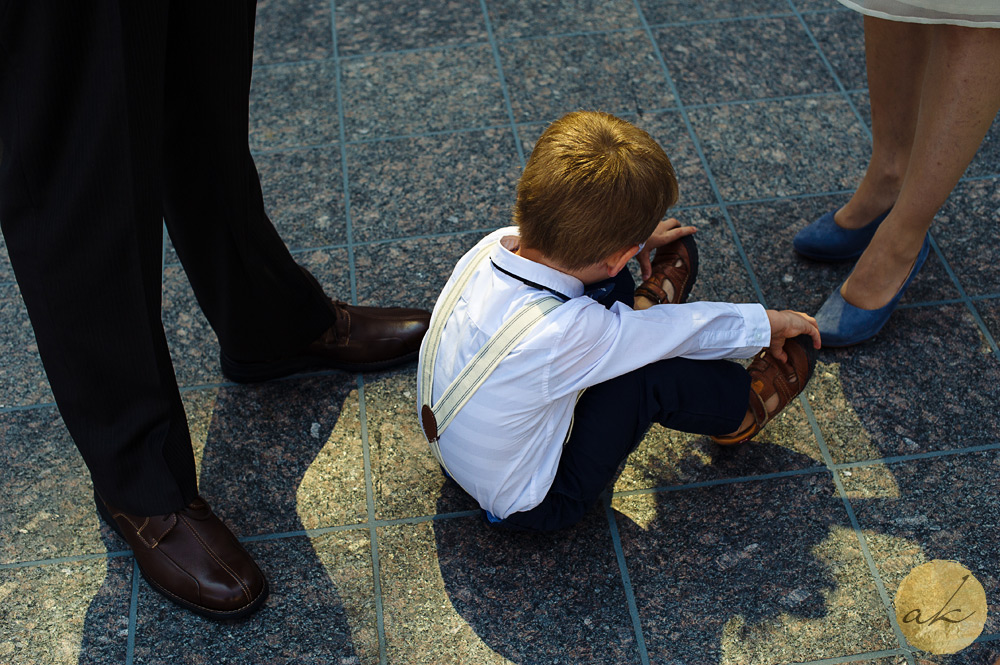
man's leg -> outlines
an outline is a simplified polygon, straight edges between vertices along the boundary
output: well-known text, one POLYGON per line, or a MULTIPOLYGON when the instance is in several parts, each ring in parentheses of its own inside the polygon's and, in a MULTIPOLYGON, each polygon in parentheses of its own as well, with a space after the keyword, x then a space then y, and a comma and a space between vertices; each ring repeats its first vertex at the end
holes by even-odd
POLYGON ((426 311, 407 309, 380 309, 331 304, 318 283, 295 263, 266 214, 258 175, 248 148, 247 125, 255 14, 254 0, 223 3, 175 3, 170 10, 167 50, 164 191, 165 218, 172 240, 202 308, 220 341, 225 375, 237 381, 261 380, 312 367, 375 369, 415 357, 430 317, 426 311))
POLYGON ((187 428, 160 319, 162 218, 159 200, 160 97, 155 72, 162 70, 166 9, 157 3, 143 10, 150 15, 136 18, 132 2, 119 9, 114 3, 29 3, 11 3, 0 25, 0 135, 5 150, 0 170, 0 218, 11 259, 59 410, 93 477, 95 487, 108 502, 131 513, 146 515, 166 513, 186 506, 197 494, 194 463, 187 428))
POLYGON ((63 418, 92 473, 100 514, 129 542, 141 571, 153 588, 180 605, 213 618, 236 618, 256 610, 267 597, 268 585, 258 566, 197 493, 194 462, 187 427, 160 319, 162 218, 161 193, 163 78, 168 4, 99 1, 83 3, 12 3, 0 26, 0 133, 5 152, 0 169, 0 216, 12 263, 35 330, 39 350, 63 418))

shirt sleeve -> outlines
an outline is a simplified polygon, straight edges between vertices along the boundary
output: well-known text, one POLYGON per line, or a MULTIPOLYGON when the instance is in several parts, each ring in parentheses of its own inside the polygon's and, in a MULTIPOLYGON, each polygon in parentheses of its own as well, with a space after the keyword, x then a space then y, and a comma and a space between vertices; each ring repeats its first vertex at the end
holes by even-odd
POLYGON ((751 357, 770 343, 770 325, 764 307, 758 304, 742 304, 703 302, 675 305, 657 305, 639 312, 617 302, 610 310, 595 302, 583 303, 577 308, 560 307, 567 319, 557 323, 562 327, 561 338, 551 354, 550 389, 555 397, 598 384, 662 359, 681 357, 700 360, 751 357))

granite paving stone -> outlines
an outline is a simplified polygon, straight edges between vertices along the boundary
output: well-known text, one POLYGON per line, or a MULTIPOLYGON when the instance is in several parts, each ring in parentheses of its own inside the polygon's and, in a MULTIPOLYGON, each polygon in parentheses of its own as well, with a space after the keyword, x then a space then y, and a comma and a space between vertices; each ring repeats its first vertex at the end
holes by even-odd
POLYGON ((164 267, 162 293, 162 319, 174 367, 174 371, 179 387, 226 382, 219 367, 219 347, 217 337, 199 306, 183 269, 179 264, 164 267))
POLYGON ((353 239, 356 243, 487 228, 509 224, 519 170, 516 149, 510 129, 504 128, 388 141, 368 142, 350 146, 348 152, 353 239))
POLYGON ((241 537, 363 522, 366 518, 363 452, 359 418, 360 414, 355 376, 340 371, 329 375, 292 379, 261 384, 187 392, 184 396, 199 468, 199 490, 217 512, 241 537))
POLYGON ((852 110, 842 98, 832 96, 691 109, 688 113, 724 200, 733 201, 838 191, 854 188, 864 172, 869 155, 868 138, 852 110))
POLYGON ((125 662, 132 575, 132 557, 113 557, 0 570, 0 662, 22 665, 82 665, 125 662))
POLYGON ((792 663, 893 648, 895 644, 886 608, 882 605, 846 513, 827 473, 650 495, 616 497, 613 504, 651 662, 718 663, 792 663))
POLYGON ((487 527, 477 518, 463 518, 379 529, 387 646, 391 662, 420 663, 452 662, 521 663, 631 663, 639 661, 633 631, 604 511, 595 509, 577 526, 556 534, 512 533, 487 527))
POLYGON ((797 17, 785 17, 684 25, 659 29, 655 33, 659 46, 678 91, 681 100, 686 106, 836 91, 835 83, 797 17))
POLYGON ((672 107, 676 103, 645 31, 636 30, 608 33, 545 38, 501 43, 499 48, 515 121, 520 122, 550 122, 568 112, 581 109, 605 111, 611 113, 641 113, 646 110, 672 107))
POLYGON ((800 12, 838 12, 846 13, 852 11, 835 0, 791 0, 790 4, 794 6, 800 12))
POLYGON ((340 149, 334 146, 329 148, 275 152, 259 154, 255 158, 262 185, 266 211, 287 246, 293 250, 343 244, 347 242, 340 149))
MULTIPOLYGON (((176 607, 137 576, 128 546, 95 516, 89 475, 54 405, 3 240, 0 244, 0 448, 7 458, 0 477, 0 663, 143 663, 520 664, 780 665, 849 662, 870 665, 1000 665, 996 524, 1000 429, 1000 287, 994 230, 1000 220, 1000 116, 931 229, 938 247, 876 339, 848 350, 822 350, 807 391, 751 443, 730 448, 654 425, 624 465, 610 493, 576 526, 546 536, 511 532, 484 524, 475 501, 442 475, 415 417, 416 362, 365 375, 327 369, 258 385, 235 385, 220 375, 216 336, 201 312, 168 238, 164 256, 162 318, 188 422, 201 491, 270 576, 271 596, 260 612, 245 621, 215 623, 176 607), (954 656, 903 653, 875 584, 880 578, 890 598, 909 568, 931 558, 958 558, 986 585, 992 612, 982 640, 954 656)), ((458 258, 491 230, 510 224, 518 173, 546 124, 577 108, 610 111, 647 130, 667 151, 679 176, 681 200, 667 215, 698 227, 699 275, 690 300, 753 302, 814 312, 852 267, 808 262, 790 248, 796 231, 847 200, 868 165, 871 135, 861 16, 833 0, 304 0, 259 0, 248 130, 268 213, 295 260, 311 271, 331 297, 363 305, 432 307, 458 258)))
POLYGON ((698 2, 690 2, 686 0, 638 0, 648 24, 673 23, 780 14, 791 13, 788 3, 782 0, 709 0, 698 2))
POLYGON ((5 497, 3 510, 0 514, 0 563, 6 564, 104 552, 89 473, 70 437, 56 408, 48 407, 0 414, 0 449, 5 451, 5 464, 0 465, 0 495, 5 497))
POLYGON ((489 40, 480 3, 476 0, 397 0, 393 2, 383 2, 376 0, 342 0, 336 3, 336 27, 340 57, 360 54, 484 42, 489 40))
POLYGON ((254 43, 254 64, 258 65, 279 62, 297 62, 330 58, 333 54, 333 37, 330 28, 330 3, 326 0, 307 0, 290 3, 273 0, 259 0, 256 5, 256 17, 254 43))
POLYGON ((819 358, 827 367, 805 388, 818 423, 835 463, 992 444, 1000 434, 1000 412, 995 408, 1000 399, 1000 362, 983 340, 973 318, 963 305, 898 309, 873 341, 847 349, 822 351, 819 358))
POLYGON ((422 432, 416 415, 417 411, 416 370, 412 367, 389 373, 367 376, 365 380, 365 401, 376 519, 389 520, 416 517, 478 509, 478 504, 453 482, 448 481, 434 457, 422 432))
POLYGON ((691 206, 717 203, 703 164, 680 113, 676 111, 646 113, 640 117, 625 118, 649 133, 660 145, 671 160, 678 181, 679 191, 678 206, 691 206))
POLYGON ((1000 615, 994 610, 1000 602, 1000 565, 996 556, 1000 538, 997 526, 1000 519, 995 500, 995 489, 1000 481, 1000 451, 991 451, 953 455, 915 462, 859 467, 841 471, 841 477, 889 597, 894 598, 899 585, 914 567, 935 559, 958 561, 970 571, 983 586, 990 609, 982 635, 1000 634, 1000 615))
MULTIPOLYGON (((288 248, 297 250, 343 244, 347 242, 342 180, 340 146, 336 145, 304 150, 286 150, 258 153, 254 157, 263 192, 265 211, 288 248)), ((164 260, 167 265, 179 264, 180 260, 167 233, 165 233, 166 252, 164 260)))
POLYGON ((366 664, 378 662, 378 649, 374 626, 374 607, 364 599, 371 591, 371 564, 369 543, 366 531, 349 531, 328 534, 312 539, 301 537, 262 542, 249 542, 245 546, 261 565, 271 584, 271 593, 264 605, 250 621, 228 622, 210 621, 178 608, 143 583, 139 585, 138 618, 135 640, 135 663, 230 663, 263 662, 279 664, 312 662, 366 664))
POLYGON ((815 37, 818 44, 840 82, 846 90, 867 89, 867 79, 864 40, 863 18, 860 13, 849 11, 807 14, 802 18, 815 37))
POLYGON ((9 254, 6 244, 1 235, 0 238, 0 285, 7 286, 16 282, 12 267, 10 263, 9 254))
POLYGON ((364 305, 420 307, 430 310, 451 274, 457 261, 483 237, 499 226, 508 224, 504 221, 477 232, 430 238, 408 239, 394 243, 379 243, 355 247, 355 260, 357 279, 358 303, 364 305))
POLYGON ((334 64, 328 61, 259 66, 254 69, 250 94, 250 112, 249 143, 252 150, 277 149, 331 144, 338 139, 339 131, 337 116, 336 73, 334 64))
POLYGON ((505 108, 495 59, 488 44, 437 50, 397 53, 348 59, 341 62, 346 137, 349 141, 429 132, 501 125, 510 122, 505 108))
POLYGON ((1000 341, 1000 298, 992 298, 994 299, 975 301, 975 308, 980 315, 995 342, 1000 341))
POLYGON ((0 316, 4 322, 4 333, 0 340, 3 361, 0 365, 0 407, 8 407, 52 403, 53 397, 38 352, 35 338, 26 308, 16 285, 0 285, 0 316))
POLYGON ((798 470, 822 468, 824 461, 803 409, 796 401, 773 421, 750 443, 732 446, 720 446, 705 436, 674 431, 655 424, 649 430, 639 447, 629 456, 613 489, 619 492, 674 486, 798 470))
POLYGON ((639 27, 641 23, 634 0, 515 0, 487 0, 487 6, 496 38, 500 40, 514 39, 542 35, 614 30, 639 27))
MULTIPOLYGON (((854 262, 828 263, 814 261, 796 254, 792 245, 795 234, 826 212, 840 208, 848 200, 849 195, 805 198, 766 203, 735 205, 728 208, 745 252, 763 292, 768 307, 815 313, 835 289, 839 288, 852 270, 854 262)), ((901 300, 902 304, 935 301, 960 297, 958 292, 936 254, 932 252, 924 266, 901 300)))
POLYGON ((961 282, 966 293, 971 296, 996 294, 1000 292, 1000 247, 997 242, 997 230, 1000 223, 1000 178, 959 183, 937 215, 931 230, 944 255, 961 282))

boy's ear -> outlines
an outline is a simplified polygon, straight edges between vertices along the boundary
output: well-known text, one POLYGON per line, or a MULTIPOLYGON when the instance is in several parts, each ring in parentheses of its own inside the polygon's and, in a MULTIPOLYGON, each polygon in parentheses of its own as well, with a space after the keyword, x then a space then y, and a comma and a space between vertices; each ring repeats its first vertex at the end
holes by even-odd
POLYGON ((615 252, 604 261, 608 268, 609 277, 614 277, 625 267, 630 259, 638 253, 639 249, 639 245, 632 245, 615 252))

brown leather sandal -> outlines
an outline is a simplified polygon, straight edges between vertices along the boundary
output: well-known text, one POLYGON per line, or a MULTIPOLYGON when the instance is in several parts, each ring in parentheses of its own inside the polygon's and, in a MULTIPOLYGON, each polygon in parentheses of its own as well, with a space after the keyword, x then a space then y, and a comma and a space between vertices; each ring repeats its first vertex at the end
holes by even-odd
POLYGON ((651 277, 638 286, 635 291, 635 296, 642 296, 658 304, 679 304, 685 302, 697 277, 698 267, 698 252, 694 237, 689 235, 662 247, 656 249, 651 265, 653 271, 651 277), (668 282, 673 286, 674 298, 670 299, 663 287, 664 282, 668 282), (681 265, 676 265, 680 261, 681 265))
POLYGON ((754 421, 744 430, 734 435, 710 437, 716 442, 723 445, 732 445, 745 442, 760 432, 763 427, 775 417, 802 391, 813 372, 817 354, 808 335, 803 335, 786 340, 783 348, 787 357, 786 363, 779 361, 765 348, 756 356, 747 369, 751 377, 751 386, 749 408, 754 421), (776 394, 778 395, 778 403, 770 412, 766 407, 767 401, 776 394))

